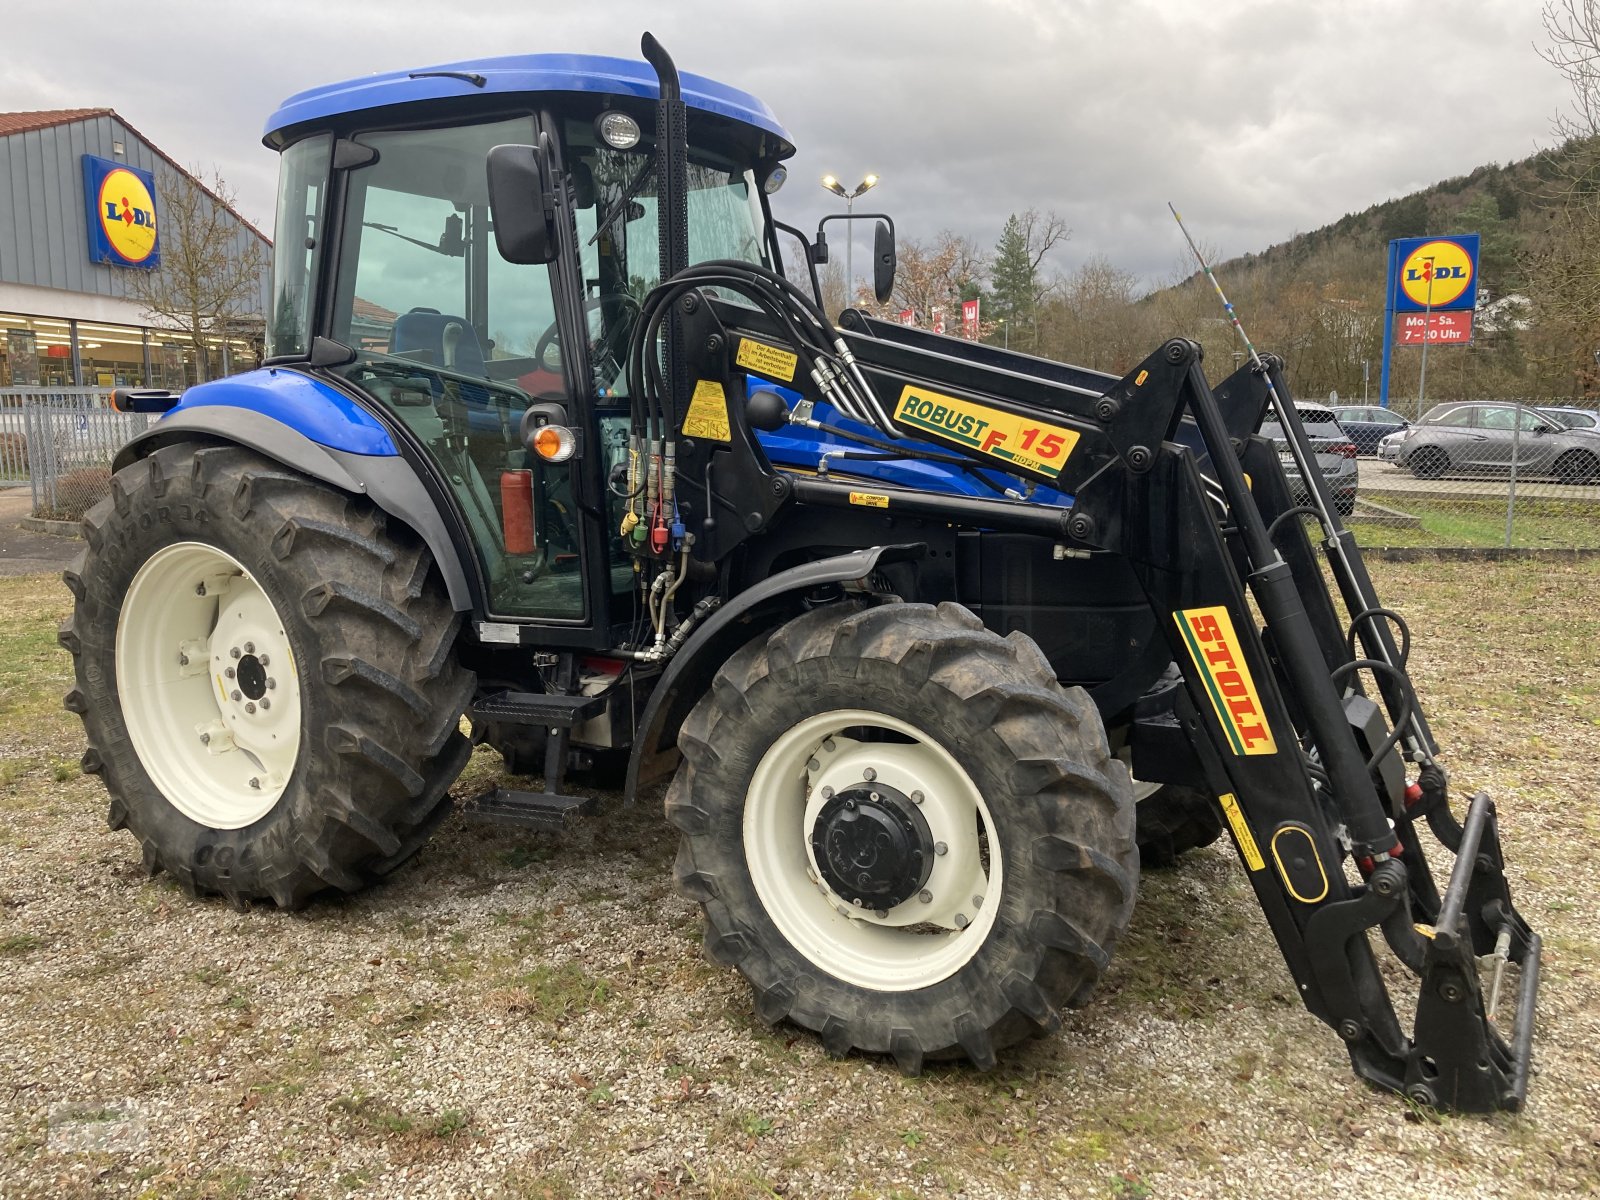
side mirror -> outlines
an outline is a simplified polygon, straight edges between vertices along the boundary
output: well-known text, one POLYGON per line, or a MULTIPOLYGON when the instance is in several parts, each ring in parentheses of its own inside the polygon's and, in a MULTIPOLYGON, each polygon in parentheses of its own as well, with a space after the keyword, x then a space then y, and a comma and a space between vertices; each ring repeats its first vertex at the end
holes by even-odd
POLYGON ((538 264, 551 262, 556 256, 555 203, 551 164, 551 151, 548 135, 541 135, 539 146, 503 145, 492 147, 487 158, 488 196, 497 247, 503 260, 516 264, 538 264))
POLYGON ((874 295, 879 304, 886 304, 892 295, 897 267, 897 259, 894 233, 892 227, 880 220, 875 226, 874 241, 874 295))
POLYGON ((824 231, 819 227, 816 237, 816 241, 808 246, 808 253, 811 263, 818 265, 827 265, 830 260, 829 248, 824 231))

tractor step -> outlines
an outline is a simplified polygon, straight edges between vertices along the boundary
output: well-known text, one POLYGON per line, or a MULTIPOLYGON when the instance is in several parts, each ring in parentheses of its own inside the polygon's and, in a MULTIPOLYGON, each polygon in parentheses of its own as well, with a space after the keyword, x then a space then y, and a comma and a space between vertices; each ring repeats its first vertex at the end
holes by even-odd
POLYGON ((533 792, 496 787, 465 802, 461 810, 466 817, 488 822, 546 829, 564 829, 570 827, 578 817, 592 815, 598 808, 598 799, 547 792, 533 792))
POLYGON ((470 709, 474 720, 512 724, 551 727, 570 727, 598 714, 606 705, 605 695, 589 696, 506 691, 477 700, 470 709))

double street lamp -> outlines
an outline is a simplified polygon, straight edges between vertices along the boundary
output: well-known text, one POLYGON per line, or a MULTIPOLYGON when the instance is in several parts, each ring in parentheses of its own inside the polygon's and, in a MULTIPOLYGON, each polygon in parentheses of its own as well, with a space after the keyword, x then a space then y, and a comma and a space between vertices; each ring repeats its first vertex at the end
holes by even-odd
MULTIPOLYGON (((879 177, 875 174, 869 174, 852 190, 846 190, 834 175, 828 174, 822 177, 821 183, 824 188, 845 200, 847 207, 847 216, 853 215, 853 201, 879 183, 879 177)), ((847 272, 846 307, 853 305, 854 286, 853 263, 853 226, 851 224, 847 244, 847 272)))

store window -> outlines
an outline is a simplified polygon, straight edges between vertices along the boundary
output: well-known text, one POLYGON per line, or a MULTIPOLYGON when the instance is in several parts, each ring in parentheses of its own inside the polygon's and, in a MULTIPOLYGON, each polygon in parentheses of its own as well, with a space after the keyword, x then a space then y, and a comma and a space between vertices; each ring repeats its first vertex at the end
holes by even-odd
POLYGON ((144 331, 139 327, 97 324, 79 321, 78 332, 82 386, 106 388, 117 387, 141 387, 147 385, 145 355, 144 331))
POLYGON ((63 320, 0 313, 0 388, 73 387, 69 323, 63 320))

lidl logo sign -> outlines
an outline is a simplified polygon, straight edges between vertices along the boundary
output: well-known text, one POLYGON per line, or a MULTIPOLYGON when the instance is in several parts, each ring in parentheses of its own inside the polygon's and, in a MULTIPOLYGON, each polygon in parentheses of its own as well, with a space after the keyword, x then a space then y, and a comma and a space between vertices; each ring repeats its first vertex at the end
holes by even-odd
POLYGON ((1393 271, 1390 283, 1396 311, 1455 311, 1475 309, 1477 285, 1478 234, 1469 234, 1449 237, 1405 239, 1391 243, 1393 271))
POLYGON ((88 224, 89 254, 91 261, 123 266, 153 268, 159 263, 159 241, 154 180, 150 173, 110 160, 84 155, 83 167, 88 224))

